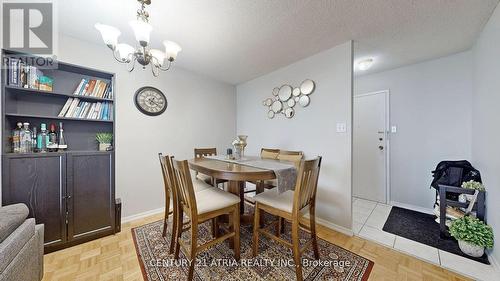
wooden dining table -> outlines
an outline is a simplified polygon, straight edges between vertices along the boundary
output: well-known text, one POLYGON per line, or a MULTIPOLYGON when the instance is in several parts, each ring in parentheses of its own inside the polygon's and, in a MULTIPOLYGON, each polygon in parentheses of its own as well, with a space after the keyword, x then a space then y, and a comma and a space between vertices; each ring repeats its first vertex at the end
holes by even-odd
MULTIPOLYGON (((215 159, 205 158, 195 158, 188 160, 188 162, 191 169, 200 173, 210 176, 215 179, 222 179, 228 181, 228 189, 227 191, 240 197, 240 211, 241 223, 246 224, 253 223, 253 214, 245 213, 244 210, 244 197, 245 181, 256 182, 256 194, 260 193, 264 191, 264 181, 267 180, 275 179, 276 176, 273 170, 264 169, 248 166, 243 164, 227 162, 215 159)), ((255 157, 256 159, 260 159, 260 157, 255 157)))

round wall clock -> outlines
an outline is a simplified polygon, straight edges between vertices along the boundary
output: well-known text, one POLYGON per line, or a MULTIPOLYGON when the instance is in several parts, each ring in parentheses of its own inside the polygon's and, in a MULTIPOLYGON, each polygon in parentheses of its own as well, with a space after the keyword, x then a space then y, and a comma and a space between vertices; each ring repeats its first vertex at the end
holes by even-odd
POLYGON ((142 87, 137 90, 134 97, 134 101, 136 106, 139 111, 147 115, 152 116, 156 116, 162 114, 166 109, 168 104, 165 95, 158 89, 153 87, 145 86, 147 87, 142 87))

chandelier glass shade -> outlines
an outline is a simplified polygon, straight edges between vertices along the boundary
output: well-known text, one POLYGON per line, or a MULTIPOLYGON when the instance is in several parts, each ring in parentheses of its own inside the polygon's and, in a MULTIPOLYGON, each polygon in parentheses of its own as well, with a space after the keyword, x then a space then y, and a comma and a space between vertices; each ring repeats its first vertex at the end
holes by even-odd
POLYGON ((145 68, 147 65, 151 65, 151 69, 154 76, 158 76, 159 72, 169 70, 172 64, 176 59, 178 54, 182 49, 177 43, 167 40, 163 41, 165 51, 150 48, 150 37, 152 30, 152 26, 148 23, 149 15, 145 9, 146 5, 150 4, 151 0, 138 0, 142 7, 137 12, 137 20, 130 21, 129 24, 133 31, 138 44, 136 48, 128 44, 122 43, 118 43, 118 37, 122 34, 119 30, 112 26, 99 23, 95 24, 95 28, 99 31, 105 44, 112 50, 114 57, 118 62, 128 64, 128 71, 133 71, 137 62, 145 68))

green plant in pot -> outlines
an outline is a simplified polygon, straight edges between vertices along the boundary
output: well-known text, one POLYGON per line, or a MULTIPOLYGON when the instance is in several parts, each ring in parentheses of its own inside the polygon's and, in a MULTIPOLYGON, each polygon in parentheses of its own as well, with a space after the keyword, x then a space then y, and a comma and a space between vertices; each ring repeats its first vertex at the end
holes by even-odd
POLYGON ((493 247, 494 241, 493 231, 491 227, 487 225, 479 219, 469 216, 465 216, 453 221, 450 227, 450 234, 458 241, 460 249, 466 254, 475 257, 481 257, 484 253, 485 248, 489 249, 493 247))
POLYGON ((111 142, 112 144, 113 137, 112 133, 97 133, 96 135, 96 139, 99 144, 99 151, 107 151, 110 146, 111 148, 111 142))
MULTIPOLYGON (((467 189, 481 191, 486 191, 484 186, 482 183, 472 180, 464 182, 463 182, 461 186, 462 188, 467 189)), ((461 202, 471 201, 474 195, 468 194, 460 194, 459 199, 460 203, 461 202)))

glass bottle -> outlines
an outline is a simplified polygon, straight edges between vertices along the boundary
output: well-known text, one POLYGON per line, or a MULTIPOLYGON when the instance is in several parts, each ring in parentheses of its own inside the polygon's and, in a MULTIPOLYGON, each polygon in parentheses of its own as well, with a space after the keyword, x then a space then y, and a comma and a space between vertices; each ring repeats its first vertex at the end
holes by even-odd
POLYGON ((61 121, 59 124, 60 133, 59 131, 59 140, 58 147, 59 151, 63 151, 67 149, 67 144, 64 137, 63 130, 63 124, 61 121))
POLYGON ((37 152, 38 151, 37 144, 37 127, 33 127, 32 134, 32 150, 33 152, 37 152))
POLYGON ((22 128, 22 123, 18 121, 17 126, 13 131, 12 138, 12 152, 15 153, 20 153, 20 147, 21 143, 20 140, 22 128))
POLYGON ((50 126, 50 130, 48 134, 48 139, 47 148, 48 152, 56 152, 58 148, 57 134, 56 131, 56 125, 52 123, 50 126))
POLYGON ((25 122, 24 124, 23 122, 23 127, 21 135, 21 152, 23 153, 27 153, 32 152, 32 133, 30 129, 29 128, 29 123, 25 122))
POLYGON ((48 137, 46 129, 46 125, 47 124, 43 123, 41 125, 41 132, 38 134, 37 139, 37 147, 39 152, 47 152, 47 143, 48 137))

